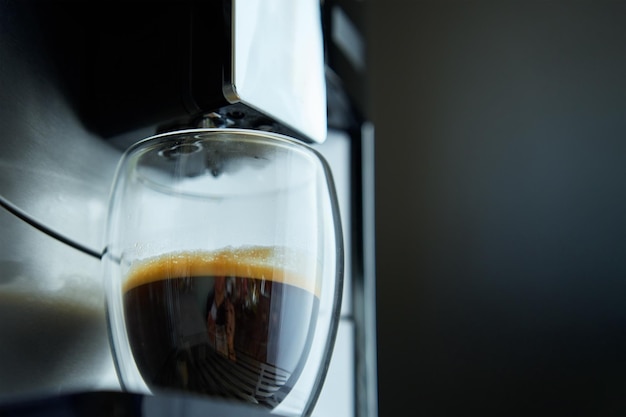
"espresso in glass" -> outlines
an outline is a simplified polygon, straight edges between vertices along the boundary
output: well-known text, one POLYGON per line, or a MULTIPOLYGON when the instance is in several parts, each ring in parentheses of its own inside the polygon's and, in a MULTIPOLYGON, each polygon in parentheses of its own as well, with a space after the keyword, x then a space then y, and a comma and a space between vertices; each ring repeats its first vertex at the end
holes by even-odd
POLYGON ((324 382, 338 325, 343 283, 343 246, 338 206, 329 166, 316 150, 290 138, 272 133, 230 128, 226 129, 193 129, 160 134, 134 144, 123 153, 112 187, 105 237, 106 248, 102 261, 111 347, 122 388, 126 391, 154 395, 166 390, 198 394, 210 405, 221 397, 266 407, 280 415, 299 417, 311 414, 324 382))
POLYGON ((301 275, 272 264, 276 248, 254 247, 239 249, 227 249, 215 252, 182 252, 160 256, 140 263, 130 270, 123 289, 123 307, 128 340, 137 367, 149 389, 175 389, 241 400, 274 408, 289 392, 300 372, 309 350, 319 303, 315 288, 301 275))

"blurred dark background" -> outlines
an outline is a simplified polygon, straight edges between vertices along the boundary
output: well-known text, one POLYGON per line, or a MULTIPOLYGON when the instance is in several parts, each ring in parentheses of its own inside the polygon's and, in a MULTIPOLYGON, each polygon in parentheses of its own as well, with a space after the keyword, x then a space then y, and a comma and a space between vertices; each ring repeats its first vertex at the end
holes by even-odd
POLYGON ((376 127, 377 316, 379 416, 626 416, 626 1, 418 1, 370 0, 370 31, 371 110, 376 127))

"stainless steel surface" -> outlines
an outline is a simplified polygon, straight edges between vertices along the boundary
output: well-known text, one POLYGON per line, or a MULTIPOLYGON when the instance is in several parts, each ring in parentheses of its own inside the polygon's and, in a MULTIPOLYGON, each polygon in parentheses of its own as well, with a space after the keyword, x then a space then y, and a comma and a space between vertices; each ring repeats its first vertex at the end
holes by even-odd
POLYGON ((240 101, 254 108, 262 109, 279 121, 307 135, 315 142, 323 142, 326 137, 326 104, 323 45, 320 21, 320 4, 318 0, 300 0, 295 8, 294 0, 269 0, 262 2, 251 0, 233 0, 232 34, 233 60, 232 72, 227 73, 224 88, 226 97, 231 103, 240 101))
MULTIPOLYGON (((26 20, 17 20, 18 9, 2 14, 0 44, 0 132, 0 196, 32 219, 68 238, 97 252, 101 251, 103 223, 111 180, 118 153, 82 127, 63 88, 54 64, 43 49, 44 41, 34 29, 36 23, 30 15, 21 16, 26 20)), ((7 397, 37 393, 55 393, 78 389, 97 389, 116 385, 106 333, 99 261, 46 235, 4 209, 0 209, 0 330, 3 342, 0 346, 0 397, 7 397)))
POLYGON ((26 396, 56 394, 77 390, 109 389, 118 387, 108 343, 99 261, 40 232, 6 211, 0 208, 0 311, 0 401, 26 396))
POLYGON ((36 220, 63 235, 97 251, 101 250, 102 219, 105 213, 110 184, 119 153, 84 128, 76 113, 75 104, 64 88, 66 81, 61 78, 56 63, 49 59, 49 54, 44 48, 46 40, 35 27, 37 23, 31 15, 17 17, 19 10, 2 10, 0 21, 3 31, 0 35, 0 100, 2 107, 0 114, 0 195, 36 220))
POLYGON ((356 416, 378 416, 378 386, 377 353, 376 280, 376 262, 375 255, 376 247, 375 224, 375 129, 371 123, 365 123, 362 127, 361 178, 362 196, 361 201, 362 225, 361 230, 363 234, 361 239, 362 249, 362 275, 359 280, 353 278, 355 319, 355 368, 356 416))

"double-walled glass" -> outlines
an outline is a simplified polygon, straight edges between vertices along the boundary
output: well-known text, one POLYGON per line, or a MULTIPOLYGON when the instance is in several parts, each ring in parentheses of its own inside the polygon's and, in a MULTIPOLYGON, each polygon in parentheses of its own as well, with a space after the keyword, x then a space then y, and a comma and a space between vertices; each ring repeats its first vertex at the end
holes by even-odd
POLYGON ((127 391, 155 393, 172 390, 233 399, 266 407, 284 415, 309 415, 321 388, 336 335, 343 276, 343 251, 338 207, 329 167, 320 155, 310 147, 280 135, 248 130, 205 129, 174 132, 151 137, 129 148, 121 160, 113 187, 107 227, 107 249, 103 261, 112 346, 121 382, 127 391))

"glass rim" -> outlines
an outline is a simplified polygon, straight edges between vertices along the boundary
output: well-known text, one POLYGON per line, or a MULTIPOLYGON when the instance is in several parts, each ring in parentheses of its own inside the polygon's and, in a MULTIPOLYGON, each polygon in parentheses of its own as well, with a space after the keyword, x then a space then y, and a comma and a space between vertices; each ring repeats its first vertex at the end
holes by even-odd
MULTIPOLYGON (((328 163, 322 154, 309 145, 296 139, 281 134, 251 129, 227 128, 194 128, 165 132, 145 138, 128 147, 120 159, 116 173, 116 178, 123 174, 123 169, 136 169, 143 156, 154 152, 163 153, 166 149, 159 149, 160 146, 185 147, 196 146, 199 151, 208 144, 210 150, 212 140, 215 145, 221 143, 226 144, 230 143, 243 146, 258 146, 269 151, 282 149, 281 150, 296 157, 304 162, 319 166, 327 182, 333 183, 332 172, 328 163)), ((291 183, 281 187, 263 188, 252 192, 248 190, 244 192, 230 193, 199 193, 190 190, 178 189, 173 193, 181 196, 187 196, 191 198, 213 199, 236 198, 242 194, 247 195, 275 194, 311 179, 301 178, 294 178, 291 183)), ((137 175, 145 185, 159 192, 171 193, 175 190, 169 185, 165 185, 142 175, 137 175)), ((191 149, 190 154, 196 151, 191 149)))
POLYGON ((133 152, 137 149, 143 147, 146 143, 155 141, 158 139, 165 139, 187 134, 209 134, 217 136, 228 135, 241 135, 241 138, 245 137, 262 138, 284 143, 286 145, 291 146, 305 150, 309 152, 313 152, 319 158, 324 160, 323 156, 309 144, 305 142, 286 135, 274 132, 255 129, 239 128, 191 128, 187 129, 174 130, 160 133, 141 139, 129 146, 124 152, 124 154, 129 154, 133 152))

